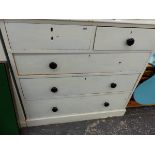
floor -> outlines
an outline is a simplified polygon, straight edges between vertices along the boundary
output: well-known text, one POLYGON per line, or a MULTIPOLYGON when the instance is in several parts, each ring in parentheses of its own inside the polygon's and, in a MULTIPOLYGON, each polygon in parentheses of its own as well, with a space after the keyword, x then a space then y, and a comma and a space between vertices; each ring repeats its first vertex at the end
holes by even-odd
POLYGON ((155 133, 155 107, 143 107, 139 108, 129 108, 124 116, 120 117, 106 118, 107 119, 94 120, 78 122, 51 125, 41 126, 36 127, 24 128, 22 129, 21 133, 25 135, 154 135, 155 133))

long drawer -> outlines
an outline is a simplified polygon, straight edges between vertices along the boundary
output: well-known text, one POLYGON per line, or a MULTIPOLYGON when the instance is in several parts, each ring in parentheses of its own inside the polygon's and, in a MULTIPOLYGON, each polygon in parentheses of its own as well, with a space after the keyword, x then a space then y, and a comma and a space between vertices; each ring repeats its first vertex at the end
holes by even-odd
POLYGON ((78 49, 85 50, 90 48, 91 40, 93 40, 95 32, 95 26, 90 26, 70 25, 61 25, 43 24, 13 23, 6 23, 6 28, 8 35, 10 43, 11 48, 14 50, 19 50, 39 49, 43 50, 44 49, 48 50, 49 49, 78 49))
POLYGON ((116 50, 114 51, 121 50, 155 50, 155 42, 154 44, 155 36, 155 29, 150 29, 132 28, 126 28, 108 27, 98 27, 97 29, 95 41, 94 48, 96 50, 116 50))
POLYGON ((133 88, 137 79, 139 74, 135 74, 133 75, 123 75, 103 76, 86 76, 78 77, 48 78, 20 79, 20 81, 25 99, 28 100, 49 99, 51 99, 60 96, 70 96, 87 94, 112 92, 121 91, 131 91, 133 88))
POLYGON ((128 93, 125 93, 121 94, 113 94, 99 95, 89 96, 74 98, 69 98, 57 99, 47 100, 41 101, 43 100, 33 101, 27 101, 27 103, 25 103, 26 113, 28 119, 32 119, 50 117, 54 117, 66 115, 78 114, 95 112, 108 111, 113 110, 124 109, 127 103, 126 103, 128 98, 130 94, 128 93))
POLYGON ((148 59, 149 55, 149 53, 125 53, 119 54, 121 53, 117 54, 15 54, 14 57, 16 65, 18 72, 19 75, 28 75, 33 74, 31 75, 46 74, 69 74, 90 73, 96 73, 100 72, 105 73, 109 73, 120 72, 118 73, 127 72, 137 72, 137 73, 141 72, 148 59))

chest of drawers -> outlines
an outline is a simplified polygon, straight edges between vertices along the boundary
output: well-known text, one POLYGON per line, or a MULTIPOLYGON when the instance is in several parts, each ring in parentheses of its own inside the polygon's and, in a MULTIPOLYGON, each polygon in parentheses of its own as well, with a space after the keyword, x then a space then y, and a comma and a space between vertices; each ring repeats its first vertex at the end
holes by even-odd
POLYGON ((155 28, 149 29, 144 26, 137 26, 136 29, 134 25, 129 27, 127 23, 123 26, 116 24, 111 24, 104 26, 104 23, 91 22, 87 23, 83 22, 73 22, 69 21, 65 23, 60 21, 40 21, 42 22, 28 21, 23 22, 17 21, 8 21, 6 20, 4 24, 5 26, 3 33, 7 47, 8 54, 12 65, 23 103, 25 114, 26 112, 26 121, 28 126, 67 122, 110 117, 115 116, 120 116, 124 115, 126 106, 139 80, 145 69, 150 55, 155 48, 154 39, 155 41, 155 28))

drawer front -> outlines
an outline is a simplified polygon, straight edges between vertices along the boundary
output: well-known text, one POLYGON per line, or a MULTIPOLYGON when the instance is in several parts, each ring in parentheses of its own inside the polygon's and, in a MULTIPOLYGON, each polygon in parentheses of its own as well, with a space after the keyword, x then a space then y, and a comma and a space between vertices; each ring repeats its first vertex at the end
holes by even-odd
POLYGON ((149 57, 149 53, 124 53, 122 54, 60 54, 15 54, 14 57, 18 72, 19 75, 26 75, 33 74, 31 75, 46 74, 68 74, 73 73, 71 74, 78 73, 96 73, 100 72, 104 73, 121 72, 137 72, 137 73, 141 72, 149 57))
POLYGON ((131 28, 123 28, 105 27, 98 27, 97 29, 95 42, 94 47, 95 50, 154 50, 155 48, 155 42, 154 44, 155 36, 155 29, 149 29, 131 28))
POLYGON ((10 43, 10 45, 13 50, 15 50, 40 49, 85 49, 85 50, 90 48, 91 39, 95 38, 94 37, 95 28, 94 26, 90 26, 70 25, 61 25, 41 24, 36 24, 16 23, 6 23, 6 28, 8 35, 10 43))
POLYGON ((134 75, 123 75, 103 76, 90 76, 76 77, 56 78, 47 78, 27 79, 20 79, 20 81, 25 99, 28 100, 49 99, 51 99, 60 96, 70 96, 87 94, 98 93, 112 92, 121 91, 131 91, 133 88, 136 81, 138 77, 138 73, 134 75))
POLYGON ((89 96, 74 98, 70 98, 56 99, 48 100, 40 101, 42 100, 34 101, 29 102, 28 100, 26 104, 25 103, 26 114, 28 119, 32 119, 46 117, 57 117, 63 115, 81 114, 95 112, 107 111, 120 109, 124 109, 126 106, 128 98, 130 94, 128 93, 124 93, 122 94, 114 94, 100 95, 89 96))

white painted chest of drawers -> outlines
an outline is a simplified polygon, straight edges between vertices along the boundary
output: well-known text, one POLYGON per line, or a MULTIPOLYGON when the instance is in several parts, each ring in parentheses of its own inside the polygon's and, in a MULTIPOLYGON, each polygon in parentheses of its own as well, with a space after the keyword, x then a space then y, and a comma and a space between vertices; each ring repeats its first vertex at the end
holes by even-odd
POLYGON ((151 29, 142 25, 136 25, 105 23, 77 21, 38 21, 8 21, 6 20, 4 24, 4 29, 2 29, 8 53, 14 72, 19 89, 26 115, 26 121, 28 126, 67 122, 74 121, 103 118, 115 116, 120 116, 124 114, 126 106, 138 82, 144 71, 151 53, 155 48, 155 29, 151 29))

